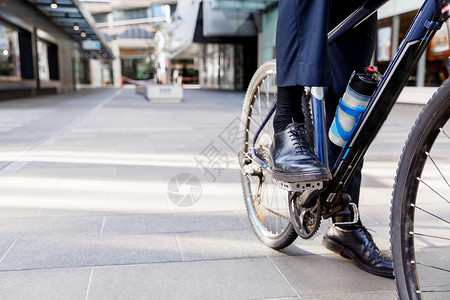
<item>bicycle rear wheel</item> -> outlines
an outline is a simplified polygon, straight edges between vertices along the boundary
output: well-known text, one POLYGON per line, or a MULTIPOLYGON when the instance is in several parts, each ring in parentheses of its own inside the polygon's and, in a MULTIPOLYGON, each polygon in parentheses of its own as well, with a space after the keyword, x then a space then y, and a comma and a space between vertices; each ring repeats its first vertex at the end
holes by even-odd
POLYGON ((424 108, 417 120, 409 136, 402 154, 395 181, 391 211, 391 243, 397 288, 400 299, 450 299, 450 154, 450 124, 448 120, 450 116, 450 81, 447 79, 424 108))
MULTIPOLYGON (((289 193, 279 188, 267 170, 251 160, 251 152, 252 142, 256 132, 269 112, 276 97, 277 88, 276 79, 276 64, 274 60, 262 65, 255 73, 251 81, 245 97, 241 119, 241 134, 239 158, 241 167, 241 181, 248 215, 253 228, 258 238, 266 245, 275 249, 281 249, 288 246, 296 239, 297 235, 290 221, 288 202, 289 193)), ((255 147, 256 152, 259 158, 267 163, 273 135, 272 117, 260 134, 255 147)))

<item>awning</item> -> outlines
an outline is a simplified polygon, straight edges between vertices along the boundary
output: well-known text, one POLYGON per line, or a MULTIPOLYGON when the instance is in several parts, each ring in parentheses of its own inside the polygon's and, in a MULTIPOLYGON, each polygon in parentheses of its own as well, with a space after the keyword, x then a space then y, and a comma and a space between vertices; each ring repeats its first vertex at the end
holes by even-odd
MULTIPOLYGON (((102 53, 103 57, 108 58, 115 58, 108 44, 106 37, 96 28, 94 19, 88 10, 85 9, 79 0, 27 0, 31 3, 36 6, 63 28, 77 40, 83 43, 83 45, 99 45, 95 47, 101 49, 95 49, 102 53), (53 2, 57 4, 57 8, 52 8, 51 5, 53 2)), ((92 47, 85 50, 94 50, 92 47)))

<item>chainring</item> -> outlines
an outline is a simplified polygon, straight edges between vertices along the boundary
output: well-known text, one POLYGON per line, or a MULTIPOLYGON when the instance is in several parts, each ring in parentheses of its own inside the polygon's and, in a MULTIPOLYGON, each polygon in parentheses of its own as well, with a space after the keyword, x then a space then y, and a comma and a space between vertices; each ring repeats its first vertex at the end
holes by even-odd
POLYGON ((308 239, 312 237, 318 230, 320 226, 321 220, 321 207, 320 202, 318 197, 315 197, 309 201, 307 207, 301 205, 299 195, 296 193, 289 196, 289 210, 292 224, 296 232, 300 237, 304 239, 308 239))

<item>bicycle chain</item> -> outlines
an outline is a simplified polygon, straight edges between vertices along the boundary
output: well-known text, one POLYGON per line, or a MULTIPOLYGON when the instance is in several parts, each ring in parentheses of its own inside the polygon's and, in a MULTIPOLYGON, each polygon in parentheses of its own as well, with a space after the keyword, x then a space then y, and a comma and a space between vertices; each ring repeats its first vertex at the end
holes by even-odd
POLYGON ((287 221, 291 221, 291 219, 290 218, 283 215, 267 207, 266 207, 260 203, 257 204, 260 206, 271 213, 272 213, 278 216, 287 220, 287 221))

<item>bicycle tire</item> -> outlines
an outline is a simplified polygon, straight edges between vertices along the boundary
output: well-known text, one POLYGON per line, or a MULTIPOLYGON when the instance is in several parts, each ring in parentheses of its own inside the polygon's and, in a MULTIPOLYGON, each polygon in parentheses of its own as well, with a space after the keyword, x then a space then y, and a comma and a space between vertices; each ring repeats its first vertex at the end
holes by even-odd
MULTIPOLYGON (((391 206, 390 230, 391 240, 391 247, 397 291, 400 299, 422 299, 430 296, 449 300, 450 291, 444 295, 449 286, 448 281, 443 283, 442 275, 449 274, 449 270, 442 272, 441 262, 433 259, 438 253, 449 250, 450 230, 435 216, 445 216, 450 210, 446 207, 450 202, 444 206, 439 205, 441 196, 447 197, 449 193, 448 178, 450 174, 448 148, 449 139, 445 132, 450 126, 448 122, 450 115, 450 82, 448 78, 424 107, 411 131, 405 144, 396 175, 391 206), (436 277, 431 278, 430 271, 436 271, 436 277), (434 193, 439 192, 439 197, 434 193)), ((447 268, 449 260, 446 259, 447 268)), ((440 255, 444 257, 449 255, 440 255)))
MULTIPOLYGON (((261 242, 274 249, 281 249, 290 245, 297 237, 296 233, 289 218, 289 213, 287 204, 288 200, 288 193, 278 188, 268 172, 252 161, 252 167, 256 168, 260 172, 261 176, 250 176, 241 170, 241 180, 247 213, 254 232, 261 242)), ((246 93, 241 116, 240 141, 240 159, 241 169, 243 166, 243 160, 249 160, 252 135, 262 122, 270 107, 276 97, 276 64, 274 59, 259 67, 253 76, 246 93), (260 93, 263 91, 266 95, 262 102, 260 93)), ((259 141, 272 139, 273 135, 272 121, 269 121, 264 128, 260 135, 259 141)), ((262 142, 259 149, 261 152, 261 157, 267 155, 270 147, 262 142)))

